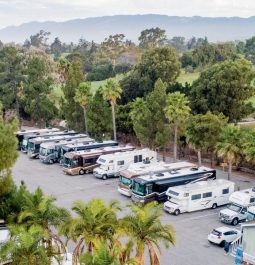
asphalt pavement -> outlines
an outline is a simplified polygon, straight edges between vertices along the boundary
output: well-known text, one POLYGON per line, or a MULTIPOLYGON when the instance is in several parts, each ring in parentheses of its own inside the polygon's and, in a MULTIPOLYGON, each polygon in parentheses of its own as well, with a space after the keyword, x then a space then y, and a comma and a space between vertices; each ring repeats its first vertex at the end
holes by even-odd
MULTIPOLYGON (((102 199, 107 202, 114 200, 118 200, 123 207, 131 202, 128 198, 118 193, 117 188, 118 179, 113 179, 103 180, 94 178, 93 175, 73 176, 65 175, 62 170, 59 164, 47 165, 43 164, 38 160, 32 160, 28 158, 26 154, 20 153, 19 157, 13 169, 13 175, 14 179, 17 184, 24 180, 29 190, 34 191, 39 185, 45 193, 57 197, 57 205, 71 209, 73 201, 80 200, 86 202, 91 199, 97 197, 102 199)), ((207 235, 212 229, 224 225, 218 219, 218 213, 221 208, 206 210, 190 213, 185 213, 178 216, 174 216, 163 212, 162 223, 173 225, 176 231, 177 241, 176 245, 167 249, 162 245, 161 265, 229 265, 234 264, 234 258, 230 256, 225 256, 222 248, 211 244, 207 240, 207 235)), ((255 187, 255 177, 238 175, 234 174, 235 175, 232 179, 241 189, 255 187)), ((217 172, 217 178, 226 178, 227 174, 219 169, 217 172)))

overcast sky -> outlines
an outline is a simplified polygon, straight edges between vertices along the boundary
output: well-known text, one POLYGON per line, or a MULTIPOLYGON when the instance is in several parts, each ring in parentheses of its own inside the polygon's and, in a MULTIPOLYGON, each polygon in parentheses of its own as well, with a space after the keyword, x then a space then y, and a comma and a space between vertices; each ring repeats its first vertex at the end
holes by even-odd
POLYGON ((177 16, 228 16, 226 17, 234 16, 247 17, 255 15, 255 0, 0 0, 0 28, 10 25, 18 25, 25 22, 34 21, 44 21, 48 20, 61 21, 77 18, 82 18, 109 15, 124 14, 161 14, 177 16))

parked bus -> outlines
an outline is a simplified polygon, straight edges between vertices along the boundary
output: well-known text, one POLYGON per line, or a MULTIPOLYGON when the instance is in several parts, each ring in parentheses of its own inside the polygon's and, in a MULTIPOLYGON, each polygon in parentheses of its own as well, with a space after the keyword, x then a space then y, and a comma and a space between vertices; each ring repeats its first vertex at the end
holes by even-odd
MULTIPOLYGON (((35 138, 42 137, 59 136, 66 135, 70 135, 70 132, 68 131, 55 131, 53 132, 39 133, 33 134, 29 134, 25 135, 21 145, 21 151, 25 153, 27 153, 28 149, 28 145, 30 140, 35 138)), ((74 134, 77 134, 73 131, 70 131, 74 134)))
MULTIPOLYGON (((93 149, 105 147, 110 146, 116 146, 119 144, 115 141, 114 141, 108 140, 110 141, 96 142, 88 144, 81 144, 83 143, 75 144, 71 144, 65 145, 61 147, 61 159, 64 157, 65 153, 69 152, 78 151, 93 149)), ((62 162, 61 163, 62 165, 62 162)))
POLYGON ((82 143, 85 144, 94 142, 94 139, 93 139, 89 137, 88 138, 86 134, 81 134, 79 135, 74 135, 77 136, 77 137, 59 141, 42 143, 40 146, 39 157, 41 161, 41 162, 51 164, 55 163, 60 161, 61 155, 61 148, 63 145, 75 143, 74 144, 82 143))
POLYGON ((167 172, 172 170, 176 170, 184 168, 196 167, 194 166, 196 165, 189 162, 182 162, 170 163, 168 164, 161 161, 152 160, 150 161, 144 161, 140 163, 135 164, 131 164, 126 170, 122 170, 120 173, 118 186, 118 190, 121 194, 126 196, 131 197, 132 193, 132 182, 134 178, 144 175, 150 174, 162 173, 167 172))
POLYGON ((22 142, 25 136, 28 135, 39 135, 44 133, 53 132, 61 131, 57 128, 47 128, 43 129, 33 129, 25 130, 21 130, 17 132, 16 131, 16 136, 18 140, 18 150, 22 149, 21 148, 22 142))
POLYGON ((40 146, 42 143, 59 141, 63 140, 79 138, 79 134, 76 133, 72 131, 70 131, 68 135, 68 133, 62 134, 64 135, 48 136, 34 138, 29 140, 28 145, 28 154, 30 158, 39 158, 39 154, 40 146))
POLYGON ((190 167, 192 168, 187 168, 176 170, 172 170, 168 172, 152 174, 138 177, 133 180, 132 187, 132 200, 135 202, 145 203, 156 200, 157 201, 162 202, 166 201, 167 197, 166 192, 168 188, 174 186, 183 185, 198 179, 204 179, 202 180, 211 179, 216 179, 216 170, 210 168, 204 167, 190 167))
POLYGON ((86 173, 92 172, 94 168, 98 166, 97 161, 97 160, 101 155, 105 154, 109 154, 117 152, 123 152, 127 151, 134 150, 134 146, 111 146, 107 147, 101 148, 70 152, 69 152, 64 155, 63 165, 63 169, 64 173, 71 175, 78 175, 78 174, 82 175, 86 173))
POLYGON ((93 175, 98 178, 100 178, 106 180, 107 178, 114 177, 119 177, 119 173, 120 171, 125 169, 130 165, 134 163, 140 163, 143 161, 148 161, 155 159, 156 161, 157 157, 157 153, 156 152, 149 149, 142 149, 140 150, 134 150, 129 152, 119 153, 109 154, 105 155, 101 155, 98 159, 97 163, 100 167, 95 168, 93 172, 93 175))
POLYGON ((207 209, 210 208, 214 209, 219 206, 225 205, 229 203, 229 197, 234 191, 235 187, 235 183, 227 180, 221 179, 215 179, 217 180, 200 181, 193 183, 188 184, 169 188, 166 193, 168 197, 168 201, 164 202, 164 209, 166 212, 178 215, 181 213, 207 209))

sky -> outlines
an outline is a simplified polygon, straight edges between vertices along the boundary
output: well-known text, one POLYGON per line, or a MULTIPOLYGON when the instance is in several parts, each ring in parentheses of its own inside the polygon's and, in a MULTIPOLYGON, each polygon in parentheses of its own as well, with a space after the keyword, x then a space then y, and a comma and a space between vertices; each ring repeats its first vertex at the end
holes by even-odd
POLYGON ((255 0, 0 0, 0 28, 1 28, 11 25, 18 25, 26 22, 35 21, 63 21, 78 18, 127 14, 161 14, 173 16, 190 16, 229 17, 233 16, 246 17, 255 16, 255 0))

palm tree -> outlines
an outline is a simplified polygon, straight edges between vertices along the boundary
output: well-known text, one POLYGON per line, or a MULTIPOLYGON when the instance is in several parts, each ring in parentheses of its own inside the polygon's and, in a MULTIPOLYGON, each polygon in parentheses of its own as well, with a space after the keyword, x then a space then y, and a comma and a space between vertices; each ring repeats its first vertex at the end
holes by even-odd
POLYGON ((81 83, 76 91, 74 99, 77 103, 79 103, 83 110, 84 115, 84 119, 85 127, 86 134, 88 134, 87 116, 86 111, 87 108, 89 104, 90 100, 92 96, 91 91, 91 83, 87 82, 82 82, 84 83, 81 83))
POLYGON ((11 260, 11 264, 16 265, 51 265, 51 260, 53 256, 49 256, 45 247, 42 243, 44 239, 47 235, 42 227, 32 225, 28 230, 23 226, 14 225, 9 227, 11 235, 11 238, 7 242, 0 246, 0 261, 6 261, 11 260))
POLYGON ((117 98, 120 98, 120 94, 122 93, 122 90, 118 83, 112 79, 108 79, 104 89, 103 92, 103 96, 105 100, 109 100, 111 104, 112 112, 112 118, 114 137, 115 142, 117 139, 116 131, 115 114, 115 107, 117 98))
POLYGON ((75 248, 73 252, 73 264, 77 264, 78 258, 83 250, 84 246, 87 247, 88 252, 93 252, 95 245, 100 241, 106 241, 109 245, 113 243, 113 237, 118 226, 118 223, 116 214, 120 209, 117 202, 114 201, 107 205, 100 199, 93 199, 86 204, 80 201, 74 202, 72 209, 77 215, 73 220, 71 226, 70 232, 73 238, 77 243, 75 248))
POLYGON ((180 93, 181 92, 174 92, 176 93, 171 93, 167 96, 165 112, 167 118, 173 126, 174 132, 174 162, 176 162, 177 156, 177 147, 178 135, 178 131, 181 125, 186 121, 188 117, 190 112, 189 101, 185 95, 180 93))
POLYGON ((128 215, 121 220, 121 224, 122 228, 126 233, 136 244, 136 256, 138 265, 144 265, 144 253, 147 246, 149 252, 151 265, 159 265, 160 263, 158 254, 157 250, 160 252, 159 242, 163 242, 167 248, 171 244, 175 244, 175 233, 173 227, 170 225, 162 225, 160 218, 162 216, 162 212, 159 205, 158 207, 154 201, 145 205, 128 205, 131 210, 131 214, 128 215))
POLYGON ((253 163, 254 165, 255 161, 255 130, 253 129, 251 129, 247 131, 245 136, 244 153, 247 161, 249 161, 253 163))
POLYGON ((64 222, 70 218, 70 214, 66 209, 58 207, 55 204, 56 199, 51 196, 45 196, 40 188, 37 188, 33 195, 25 194, 25 202, 23 208, 18 217, 18 223, 23 225, 29 227, 33 225, 37 225, 41 227, 45 232, 47 236, 45 239, 46 244, 49 252, 52 252, 52 242, 58 243, 59 248, 58 252, 65 252, 65 247, 62 241, 57 234, 52 231, 52 227, 57 227, 64 222))
POLYGON ((219 142, 216 145, 216 151, 217 149, 219 155, 224 158, 224 159, 228 164, 228 181, 231 177, 233 164, 238 161, 241 155, 242 145, 242 136, 243 136, 242 132, 239 127, 232 124, 230 124, 223 128, 219 138, 219 142))

